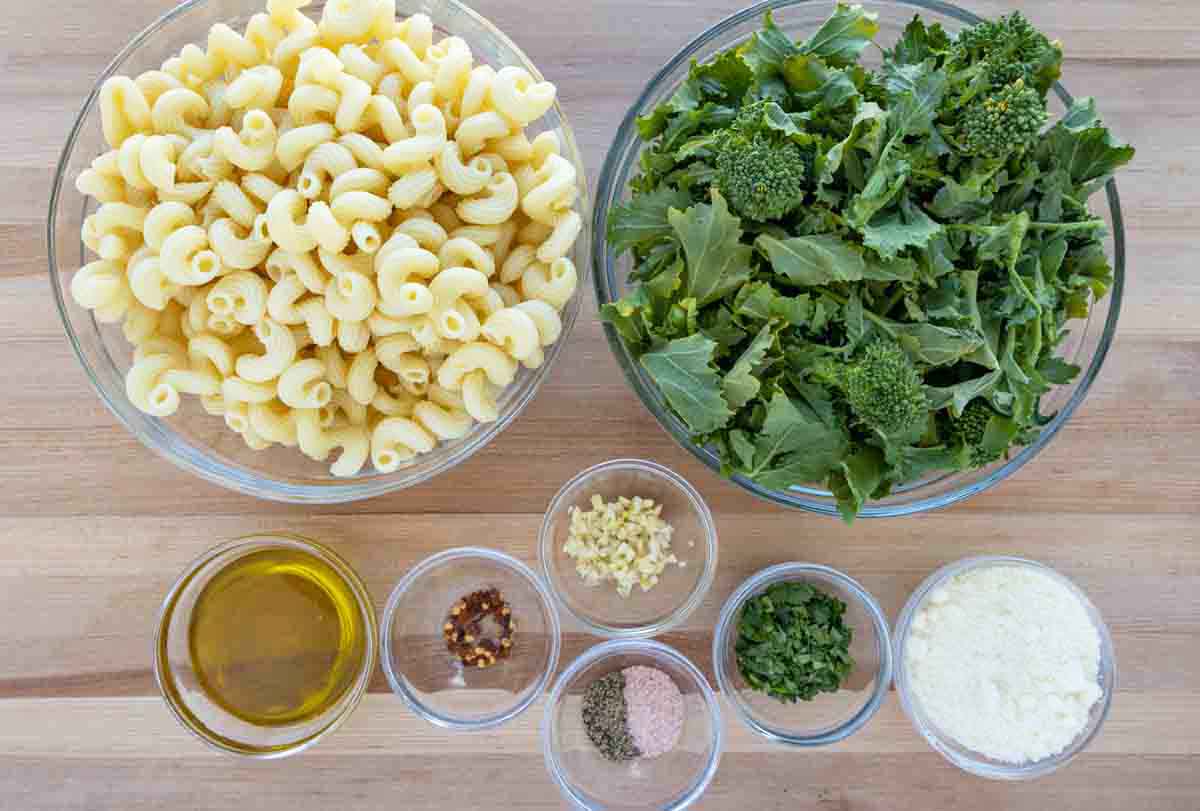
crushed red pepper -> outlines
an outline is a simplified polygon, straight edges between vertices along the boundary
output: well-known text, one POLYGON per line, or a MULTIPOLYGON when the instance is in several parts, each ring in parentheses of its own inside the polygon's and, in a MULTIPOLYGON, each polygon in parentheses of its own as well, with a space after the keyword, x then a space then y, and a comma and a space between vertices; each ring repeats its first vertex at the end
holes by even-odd
POLYGON ((465 665, 480 668, 490 667, 510 655, 513 649, 516 624, 509 606, 498 589, 490 588, 472 592, 455 603, 451 608, 443 628, 443 633, 449 651, 465 665), (483 624, 489 617, 500 631, 496 637, 485 637, 483 624))

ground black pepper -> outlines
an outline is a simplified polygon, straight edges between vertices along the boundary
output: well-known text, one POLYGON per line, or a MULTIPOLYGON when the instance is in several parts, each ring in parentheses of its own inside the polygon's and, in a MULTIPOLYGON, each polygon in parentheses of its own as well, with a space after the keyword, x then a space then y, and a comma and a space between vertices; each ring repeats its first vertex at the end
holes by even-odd
POLYGON ((627 761, 639 756, 639 752, 628 730, 626 706, 624 696, 625 679, 622 673, 617 671, 600 678, 590 684, 585 691, 582 704, 582 718, 587 735, 604 757, 614 761, 627 761))

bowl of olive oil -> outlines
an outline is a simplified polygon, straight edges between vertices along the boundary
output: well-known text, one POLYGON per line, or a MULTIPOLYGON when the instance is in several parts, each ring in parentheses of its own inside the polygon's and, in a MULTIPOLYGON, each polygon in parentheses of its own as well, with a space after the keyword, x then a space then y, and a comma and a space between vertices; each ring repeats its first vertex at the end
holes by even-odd
POLYGON ((160 688, 171 711, 185 727, 212 746, 231 753, 262 758, 282 757, 305 749, 337 727, 347 717, 365 693, 375 661, 377 626, 369 595, 361 580, 341 558, 320 544, 298 536, 282 535, 252 535, 226 542, 201 556, 177 581, 163 603, 156 640, 155 673, 160 688))

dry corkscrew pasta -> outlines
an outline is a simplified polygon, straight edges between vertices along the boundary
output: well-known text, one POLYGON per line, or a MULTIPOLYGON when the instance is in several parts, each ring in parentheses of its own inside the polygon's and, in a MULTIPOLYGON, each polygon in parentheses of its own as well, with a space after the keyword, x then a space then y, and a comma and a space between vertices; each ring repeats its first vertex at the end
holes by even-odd
POLYGON ((189 45, 157 71, 105 80, 99 96, 103 133, 111 148, 77 177, 77 189, 99 203, 82 227, 83 242, 97 257, 78 271, 70 284, 74 299, 104 323, 120 322, 136 353, 125 384, 130 402, 152 416, 170 417, 189 393, 257 450, 281 443, 320 461, 337 452, 333 475, 355 476, 368 461, 384 474, 500 415, 497 400, 523 366, 536 369, 562 331, 561 312, 576 291, 577 273, 569 255, 583 224, 574 206, 581 182, 553 131, 529 138, 524 129, 554 106, 556 89, 520 67, 477 65, 467 42, 455 36, 435 41, 432 21, 422 14, 398 20, 394 0, 334 0, 315 21, 302 12, 311 0, 267 0, 265 11, 252 17, 242 34, 223 24, 213 26, 205 47, 189 45))

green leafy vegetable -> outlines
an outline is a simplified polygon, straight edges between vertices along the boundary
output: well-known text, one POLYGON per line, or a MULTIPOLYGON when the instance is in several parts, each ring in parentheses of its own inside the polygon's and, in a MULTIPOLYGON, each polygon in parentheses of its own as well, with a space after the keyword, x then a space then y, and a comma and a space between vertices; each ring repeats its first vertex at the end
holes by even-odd
POLYGON ((684 192, 670 186, 661 186, 647 193, 636 196, 629 204, 614 207, 610 213, 607 238, 614 251, 619 253, 636 248, 646 248, 665 240, 669 240, 675 236, 667 215, 670 209, 687 209, 691 204, 691 198, 684 192))
POLYGON ((1038 160, 1044 171, 1049 167, 1062 170, 1067 174, 1073 187, 1077 188, 1108 179, 1115 170, 1133 159, 1134 149, 1129 145, 1118 143, 1100 121, 1094 99, 1084 98, 1076 101, 1061 121, 1047 133, 1040 145, 1038 160))
POLYGON ((853 631, 845 623, 846 603, 810 584, 799 582, 780 582, 769 586, 765 592, 746 601, 738 621, 735 649, 739 671, 750 687, 785 702, 810 701, 819 694, 836 692, 856 665, 849 652, 853 631))
POLYGON ((764 359, 773 339, 771 324, 767 323, 723 379, 723 392, 726 400, 730 407, 735 410, 740 408, 754 399, 760 390, 761 383, 756 374, 764 364, 764 359))
POLYGON ((756 245, 766 253, 775 272, 794 285, 804 287, 814 287, 839 282, 859 281, 866 275, 866 263, 861 249, 833 234, 823 234, 806 237, 795 237, 781 240, 764 233, 756 241, 756 245))
POLYGON ((798 46, 775 24, 772 13, 766 12, 763 30, 753 35, 747 43, 734 52, 744 61, 758 82, 779 72, 787 58, 800 52, 798 46))
POLYGON ((711 366, 716 343, 699 333, 685 338, 677 339, 643 355, 640 361, 669 402, 694 432, 703 433, 720 429, 732 414, 721 394, 721 378, 711 366))
POLYGON ((698 204, 685 211, 670 209, 668 219, 685 251, 688 267, 686 278, 686 296, 695 300, 699 307, 708 304, 734 291, 749 279, 752 248, 740 243, 742 232, 738 218, 730 214, 724 198, 714 191, 712 205, 698 204))
POLYGON ((745 473, 751 479, 767 487, 786 487, 797 481, 819 480, 829 473, 844 455, 849 445, 848 434, 838 422, 827 415, 823 417, 811 406, 799 404, 778 389, 770 400, 761 431, 753 447, 752 464, 745 464, 745 473))
POLYGON ((832 65, 843 67, 854 64, 863 50, 871 43, 878 32, 877 14, 864 11, 862 7, 838 3, 833 14, 801 47, 804 52, 817 55, 832 65))
POLYGON ((985 466, 1000 459, 1004 451, 1010 443, 1017 430, 1016 424, 998 414, 981 399, 970 400, 960 416, 953 420, 953 435, 963 444, 970 456, 970 465, 977 467, 985 466))
POLYGON ((767 14, 761 32, 692 70, 665 102, 637 122, 645 144, 627 201, 610 211, 609 245, 633 258, 630 295, 601 307, 601 316, 623 340, 696 440, 720 454, 723 470, 775 490, 823 484, 849 522, 872 500, 923 477, 990 464, 1035 439, 1051 417, 1040 410, 1046 392, 1079 376, 1080 368, 1057 356, 1069 330, 1114 283, 1105 247, 1105 222, 1089 212, 1086 200, 1135 155, 1103 126, 1093 99, 1079 99, 1058 122, 1050 123, 1045 97, 1061 72, 1062 49, 1017 13, 968 28, 954 36, 915 17, 875 70, 858 63, 880 29, 875 14, 839 2, 826 22, 803 41, 795 41, 767 14))
POLYGON ((942 226, 917 206, 916 207, 907 196, 901 199, 899 207, 891 213, 877 217, 863 228, 863 245, 873 249, 882 259, 893 259, 907 248, 926 248, 932 239, 943 232, 942 226))
POLYGON ((868 446, 860 449, 841 463, 841 469, 831 477, 831 488, 839 497, 839 508, 846 520, 851 521, 861 509, 865 502, 874 495, 884 479, 886 461, 882 452, 877 448, 868 446))

